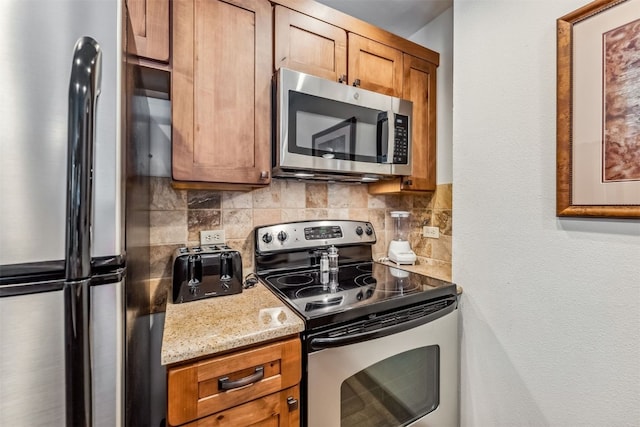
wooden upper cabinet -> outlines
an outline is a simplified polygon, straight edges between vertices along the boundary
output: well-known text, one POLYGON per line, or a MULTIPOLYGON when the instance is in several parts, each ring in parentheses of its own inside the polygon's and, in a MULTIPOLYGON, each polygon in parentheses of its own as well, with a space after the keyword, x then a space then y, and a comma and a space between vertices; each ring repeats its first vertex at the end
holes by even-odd
POLYGON ((172 159, 173 179, 181 181, 240 184, 258 186, 270 183, 270 87, 272 71, 272 8, 268 0, 173 0, 173 68, 172 75, 173 155, 172 159))
POLYGON ((412 175, 387 181, 381 181, 369 184, 369 193, 376 194, 430 191, 436 190, 436 66, 432 63, 404 53, 403 64, 403 89, 402 98, 410 100, 413 104, 411 129, 412 143, 412 175))
POLYGON ((347 38, 346 31, 342 29, 306 15, 281 6, 275 5, 275 40, 274 61, 276 69, 284 67, 331 80, 338 81, 341 76, 347 76, 347 38))
POLYGON ((436 186, 436 66, 430 62, 405 54, 404 63, 403 98, 413 101, 412 152, 412 175, 403 185, 404 190, 435 190, 436 186))
POLYGON ((403 89, 403 51, 349 32, 348 39, 348 80, 351 85, 356 84, 365 89, 398 97, 402 97, 403 89))
POLYGON ((126 0, 130 25, 130 32, 127 49, 132 54, 142 57, 163 62, 169 62, 169 0, 126 0))

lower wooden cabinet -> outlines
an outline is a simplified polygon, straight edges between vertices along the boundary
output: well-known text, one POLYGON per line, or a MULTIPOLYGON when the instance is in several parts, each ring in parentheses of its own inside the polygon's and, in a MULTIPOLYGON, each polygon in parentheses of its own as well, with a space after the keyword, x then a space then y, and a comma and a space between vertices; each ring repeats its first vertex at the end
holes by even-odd
POLYGON ((297 337, 169 368, 167 389, 168 403, 167 423, 171 426, 185 425, 202 427, 209 426, 298 426, 300 417, 299 400, 299 384, 301 377, 301 343, 297 337))
POLYGON ((247 426, 256 427, 270 427, 299 426, 300 420, 299 397, 299 386, 295 386, 277 393, 274 393, 238 406, 222 411, 190 423, 185 425, 189 427, 220 427, 224 426, 233 427, 247 426))

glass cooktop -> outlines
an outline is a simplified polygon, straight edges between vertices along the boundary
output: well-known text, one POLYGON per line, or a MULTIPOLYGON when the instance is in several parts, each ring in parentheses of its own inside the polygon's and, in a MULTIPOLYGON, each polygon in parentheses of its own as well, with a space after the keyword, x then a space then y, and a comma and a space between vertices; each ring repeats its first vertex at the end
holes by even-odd
POLYGON ((337 275, 337 280, 327 282, 331 275, 323 277, 318 268, 282 273, 269 274, 262 278, 268 286, 275 290, 280 297, 305 318, 308 328, 350 320, 361 317, 380 314, 388 310, 399 308, 456 294, 455 285, 448 282, 375 262, 366 262, 356 264, 340 266, 337 275))

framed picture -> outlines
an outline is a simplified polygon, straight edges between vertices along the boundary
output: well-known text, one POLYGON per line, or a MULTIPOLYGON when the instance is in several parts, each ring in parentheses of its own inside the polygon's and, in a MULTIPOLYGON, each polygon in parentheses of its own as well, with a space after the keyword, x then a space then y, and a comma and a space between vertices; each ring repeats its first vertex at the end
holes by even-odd
POLYGON ((558 19, 557 26, 557 216, 640 218, 640 0, 596 0, 558 19))

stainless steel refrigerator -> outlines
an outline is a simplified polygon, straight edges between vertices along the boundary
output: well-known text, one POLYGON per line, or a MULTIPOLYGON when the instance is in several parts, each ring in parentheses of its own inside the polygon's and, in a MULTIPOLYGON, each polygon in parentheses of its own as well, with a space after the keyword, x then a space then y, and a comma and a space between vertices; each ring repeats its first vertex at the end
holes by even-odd
POLYGON ((126 269, 124 226, 124 159, 122 139, 122 64, 121 5, 119 0, 0 0, 0 119, 1 125, 0 178, 0 426, 116 426, 125 424, 126 269))

